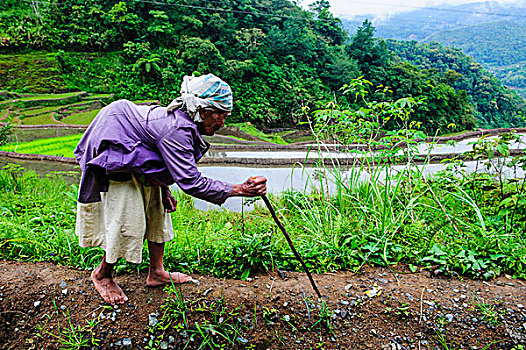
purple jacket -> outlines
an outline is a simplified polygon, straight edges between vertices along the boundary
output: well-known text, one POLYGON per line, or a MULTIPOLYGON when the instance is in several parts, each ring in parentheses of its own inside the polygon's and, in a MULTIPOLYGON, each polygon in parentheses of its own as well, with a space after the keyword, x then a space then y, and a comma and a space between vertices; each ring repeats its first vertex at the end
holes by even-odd
POLYGON ((107 191, 111 173, 130 173, 145 185, 169 185, 176 183, 186 194, 217 204, 222 204, 231 194, 233 185, 228 183, 203 177, 197 168, 196 163, 208 149, 209 145, 201 136, 197 129, 197 125, 183 112, 178 110, 168 114, 165 107, 157 106, 139 106, 127 100, 121 100, 112 103, 101 110, 85 132, 74 152, 76 158, 83 172, 78 201, 82 203, 93 203, 101 200, 100 192, 107 191))

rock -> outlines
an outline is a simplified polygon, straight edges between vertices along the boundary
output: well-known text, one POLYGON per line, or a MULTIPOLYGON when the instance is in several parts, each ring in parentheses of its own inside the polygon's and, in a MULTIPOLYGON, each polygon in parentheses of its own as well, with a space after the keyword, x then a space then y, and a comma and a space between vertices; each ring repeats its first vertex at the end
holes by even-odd
POLYGON ((35 303, 33 304, 35 308, 39 306, 41 303, 40 301, 35 301, 37 302, 33 302, 35 303))
POLYGON ((237 341, 242 344, 247 344, 248 342, 248 340, 244 338, 240 337, 239 338, 238 336, 237 341))
POLYGON ((59 283, 59 287, 62 288, 66 288, 67 284, 65 281, 62 281, 59 283))
POLYGON ((446 314, 445 317, 447 318, 448 322, 452 322, 454 317, 452 314, 446 314))
POLYGON ((524 305, 522 304, 517 304, 517 306, 519 309, 523 309, 524 307, 524 305))
POLYGON ((173 336, 169 336, 168 338, 168 342, 171 344, 175 343, 175 338, 173 336))
POLYGON ((283 305, 283 307, 286 307, 290 304, 288 302, 284 302, 283 305))
POLYGON ((155 314, 150 314, 149 317, 149 325, 150 327, 154 327, 156 326, 158 322, 157 315, 155 314))
POLYGON ((352 288, 352 284, 348 284, 345 286, 345 290, 348 291, 352 288))
POLYGON ((341 318, 345 318, 347 316, 348 312, 346 309, 342 309, 344 310, 341 310, 340 315, 341 318))
POLYGON ((346 305, 345 306, 349 305, 349 302, 345 300, 343 300, 341 301, 342 305, 346 305))
POLYGON ((66 306, 65 305, 61 305, 60 308, 61 310, 65 310, 66 308, 66 306))
POLYGON ((67 295, 68 291, 68 289, 63 289, 62 292, 62 294, 67 295))
POLYGON ((290 316, 289 315, 285 315, 284 318, 285 321, 288 322, 290 321, 290 316))
POLYGON ((160 345, 160 349, 165 350, 169 349, 168 348, 168 343, 166 341, 162 341, 160 345))
POLYGON ((131 349, 133 348, 132 341, 130 338, 124 338, 122 341, 122 343, 123 347, 127 349, 131 349))

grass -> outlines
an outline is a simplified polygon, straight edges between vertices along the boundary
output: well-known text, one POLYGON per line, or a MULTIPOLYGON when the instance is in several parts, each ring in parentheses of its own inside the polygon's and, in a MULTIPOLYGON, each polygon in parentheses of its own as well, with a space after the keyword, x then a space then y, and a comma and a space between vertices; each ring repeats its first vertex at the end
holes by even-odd
MULTIPOLYGON (((490 278, 505 272, 520 277, 526 277, 524 222, 526 211, 520 206, 514 209, 514 216, 501 214, 500 194, 485 190, 495 180, 487 174, 466 175, 460 180, 457 173, 449 168, 427 179, 416 167, 386 174, 384 168, 371 172, 368 180, 361 179, 362 167, 348 170, 346 178, 322 177, 322 186, 318 191, 287 192, 271 198, 278 213, 310 270, 318 272, 345 270, 357 271, 365 264, 388 266, 399 263, 420 266, 444 273, 490 278), (336 187, 330 194, 326 187, 331 180, 336 187)), ((175 238, 167 247, 165 261, 168 268, 223 277, 245 277, 261 271, 280 269, 302 271, 265 208, 256 207, 254 211, 242 214, 225 211, 201 211, 194 209, 192 198, 177 192, 178 208, 172 216, 175 238)), ((13 169, 0 171, 1 204, 0 220, 0 257, 8 259, 50 260, 84 268, 92 268, 101 256, 100 249, 81 249, 74 234, 76 186, 70 186, 60 179, 40 179, 34 174, 13 169)), ((136 266, 120 260, 116 270, 134 271, 136 266)), ((505 196, 511 196, 517 189, 517 182, 504 185, 505 196)), ((61 144, 76 143, 79 135, 64 138, 61 144)), ((144 261, 148 261, 146 248, 144 261)))
POLYGON ((265 141, 280 144, 288 144, 280 135, 276 134, 266 134, 259 130, 250 123, 246 122, 248 123, 242 123, 228 124, 235 127, 237 127, 242 131, 253 136, 255 136, 265 141))
POLYGON ((86 100, 90 100, 103 99, 107 99, 113 96, 113 94, 107 94, 101 93, 103 94, 90 94, 83 99, 86 100))
POLYGON ((62 119, 62 122, 73 125, 89 125, 93 120, 99 111, 98 108, 97 110, 93 110, 82 112, 72 114, 67 116, 66 118, 62 119))
POLYGON ((80 94, 80 92, 71 92, 73 93, 53 94, 43 94, 26 97, 21 98, 18 100, 25 101, 42 100, 55 99, 59 99, 71 97, 76 96, 80 94))
POLYGON ((75 134, 81 134, 84 130, 73 128, 48 128, 44 129, 38 128, 39 129, 13 128, 14 135, 13 139, 21 143, 27 142, 39 139, 46 139, 64 136, 75 134))
POLYGON ((56 124, 60 124, 60 123, 52 119, 52 113, 46 113, 33 117, 26 117, 22 119, 22 124, 25 125, 37 125, 56 124))
POLYGON ((73 151, 83 134, 74 134, 70 135, 47 139, 39 139, 23 143, 11 143, 0 147, 0 150, 28 154, 36 154, 60 156, 74 158, 73 151))
POLYGON ((53 106, 49 107, 45 107, 33 109, 28 109, 22 112, 23 115, 31 115, 40 114, 45 112, 49 112, 53 111, 57 109, 57 107, 53 106))

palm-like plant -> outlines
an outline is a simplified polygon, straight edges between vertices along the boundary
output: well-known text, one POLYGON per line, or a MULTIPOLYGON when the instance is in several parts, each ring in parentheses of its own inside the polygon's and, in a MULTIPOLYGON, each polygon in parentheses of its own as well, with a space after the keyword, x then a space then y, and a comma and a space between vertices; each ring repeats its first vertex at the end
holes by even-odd
POLYGON ((161 56, 157 54, 151 54, 146 58, 142 57, 138 59, 135 63, 133 67, 133 71, 141 70, 148 75, 154 75, 162 71, 161 65, 161 56))

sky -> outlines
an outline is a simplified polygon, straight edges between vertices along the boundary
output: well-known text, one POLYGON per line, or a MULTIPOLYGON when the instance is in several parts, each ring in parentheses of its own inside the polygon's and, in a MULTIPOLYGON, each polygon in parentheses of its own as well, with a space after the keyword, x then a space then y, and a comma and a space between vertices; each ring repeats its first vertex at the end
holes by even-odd
MULTIPOLYGON (((329 0, 331 7, 331 12, 338 17, 351 17, 355 15, 371 14, 380 17, 384 17, 398 12, 409 11, 424 7, 433 7, 438 8, 449 5, 457 5, 475 2, 481 2, 485 0, 329 0)), ((497 0, 500 4, 513 3, 526 6, 526 0, 497 0)), ((301 0, 303 7, 307 8, 310 3, 314 2, 314 0, 301 0)))

